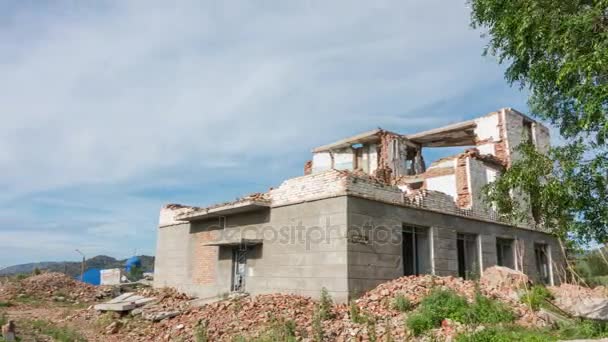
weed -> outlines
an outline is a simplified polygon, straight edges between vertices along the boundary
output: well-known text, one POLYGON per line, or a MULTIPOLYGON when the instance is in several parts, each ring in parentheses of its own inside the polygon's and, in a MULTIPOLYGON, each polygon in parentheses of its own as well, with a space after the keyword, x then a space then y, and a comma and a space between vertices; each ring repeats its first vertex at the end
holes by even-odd
POLYGON ((318 342, 322 342, 324 338, 323 322, 322 321, 320 310, 318 310, 314 313, 312 323, 313 337, 313 341, 318 342))
POLYGON ((393 336, 392 333, 392 322, 389 317, 385 321, 385 342, 394 342, 393 336))
POLYGON ((204 321, 200 321, 196 326, 194 330, 194 337, 196 342, 208 342, 209 340, 207 329, 207 323, 204 321))
POLYGON ((402 312, 406 312, 412 309, 412 305, 408 298, 406 297, 402 294, 397 294, 394 298, 392 304, 392 308, 398 311, 402 312))
POLYGON ((552 298, 550 291, 545 287, 541 285, 533 285, 530 289, 526 289, 526 293, 521 297, 521 301, 526 304, 532 309, 536 311, 542 306, 545 301, 552 298))
POLYGON ((12 302, 8 301, 0 301, 0 307, 10 307, 14 305, 12 302))
POLYGON ((359 324, 364 323, 364 317, 361 315, 360 310, 358 306, 355 301, 351 301, 350 303, 349 310, 349 315, 352 322, 355 323, 359 324))
POLYGON ((6 313, 2 313, 1 315, 0 313, 0 326, 5 325, 8 321, 7 315, 6 313))
POLYGON ((367 316, 366 320, 367 324, 367 328, 368 338, 369 342, 376 342, 377 340, 376 321, 376 317, 369 315, 371 316, 367 316))
POLYGON ((289 319, 278 319, 280 320, 273 319, 270 328, 263 334, 259 337, 251 340, 257 342, 296 342, 296 325, 294 321, 289 319))
POLYGON ((332 308, 333 308, 333 301, 326 288, 324 286, 321 291, 321 294, 319 302, 319 309, 320 319, 323 320, 331 319, 334 316, 332 308))

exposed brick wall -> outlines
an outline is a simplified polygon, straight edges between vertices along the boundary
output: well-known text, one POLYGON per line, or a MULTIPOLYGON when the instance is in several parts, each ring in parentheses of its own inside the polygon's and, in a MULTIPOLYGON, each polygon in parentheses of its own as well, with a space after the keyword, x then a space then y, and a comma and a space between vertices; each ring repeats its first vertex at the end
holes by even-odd
POLYGON ((442 176, 454 174, 455 172, 454 168, 452 167, 436 167, 434 168, 428 169, 427 171, 420 175, 424 178, 429 178, 442 176))
POLYGON ((498 126, 500 139, 495 143, 494 148, 495 149, 494 153, 496 157, 502 161, 505 166, 510 166, 510 161, 508 148, 507 143, 507 139, 505 117, 504 110, 498 114, 499 121, 498 119, 498 126))
POLYGON ((272 206, 278 206, 314 200, 341 195, 345 193, 344 178, 343 172, 331 169, 331 170, 324 171, 286 180, 276 189, 271 190, 270 194, 272 206))
POLYGON ((313 163, 312 160, 310 160, 306 162, 304 166, 304 175, 310 175, 312 172, 313 163))
POLYGON ((210 242, 215 240, 215 236, 214 231, 204 231, 195 234, 195 238, 194 257, 192 261, 192 283, 199 285, 211 285, 216 283, 216 269, 218 258, 219 247, 215 246, 205 246, 204 243, 210 242))
POLYGON ((472 203, 471 194, 469 186, 467 167, 467 162, 468 156, 464 154, 458 157, 455 171, 456 179, 457 197, 456 202, 459 208, 466 208, 470 207, 472 203))

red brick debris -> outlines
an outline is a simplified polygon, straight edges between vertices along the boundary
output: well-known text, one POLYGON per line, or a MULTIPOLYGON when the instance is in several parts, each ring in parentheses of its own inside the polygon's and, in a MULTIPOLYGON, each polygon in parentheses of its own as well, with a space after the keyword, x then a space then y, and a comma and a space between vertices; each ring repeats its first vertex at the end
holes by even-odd
MULTIPOLYGON (((106 331, 105 341, 171 341, 175 340, 196 341, 197 327, 205 326, 210 341, 229 341, 238 335, 248 338, 259 336, 275 323, 290 320, 295 323, 298 340, 309 341, 313 335, 313 317, 319 302, 310 298, 298 295, 280 294, 270 294, 254 296, 245 296, 223 300, 198 307, 189 306, 191 298, 172 290, 149 290, 139 293, 144 296, 160 298, 158 302, 133 315, 148 315, 157 313, 175 313, 172 317, 153 323, 140 324, 124 323, 121 328, 106 331)), ((427 275, 403 277, 381 284, 374 289, 364 294, 354 302, 362 314, 376 318, 375 330, 379 340, 385 340, 389 328, 393 341, 412 340, 404 325, 405 314, 394 309, 391 304, 396 295, 405 295, 415 307, 433 288, 450 289, 470 300, 474 298, 476 291, 507 304, 518 317, 517 323, 527 326, 542 326, 548 324, 547 318, 540 313, 531 311, 528 307, 518 301, 515 290, 501 282, 481 280, 478 283, 454 277, 439 277, 427 275)), ((367 341, 369 325, 354 323, 349 316, 349 304, 332 305, 331 310, 333 317, 322 322, 323 330, 327 341, 367 341)), ((445 321, 441 328, 436 329, 435 334, 442 341, 444 336, 456 334, 464 329, 460 323, 449 321, 445 321)), ((91 310, 83 314, 92 319, 98 314, 91 310)), ((509 278, 513 281, 520 282, 518 278, 509 278)), ((528 278, 521 278, 525 282, 528 278)))

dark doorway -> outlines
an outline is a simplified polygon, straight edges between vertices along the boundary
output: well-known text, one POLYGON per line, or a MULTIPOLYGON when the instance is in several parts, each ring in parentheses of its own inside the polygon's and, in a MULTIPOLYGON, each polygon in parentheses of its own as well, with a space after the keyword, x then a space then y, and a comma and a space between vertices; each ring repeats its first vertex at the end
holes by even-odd
POLYGON ((512 268, 510 269, 515 269, 514 239, 509 239, 497 238, 496 241, 497 265, 512 268))
POLYGON ((231 290, 235 292, 241 292, 245 291, 245 282, 247 263, 247 251, 246 247, 234 247, 233 250, 233 269, 231 290))
POLYGON ((478 256, 479 252, 477 246, 477 235, 471 234, 457 233, 457 247, 458 269, 458 276, 467 279, 472 279, 478 277, 480 272, 479 271, 480 264, 479 263, 478 256))
POLYGON ((544 284, 550 284, 550 268, 548 252, 548 248, 546 244, 535 243, 534 246, 535 258, 537 271, 540 279, 544 284))
POLYGON ((402 234, 402 251, 403 273, 405 275, 418 275, 422 273, 430 273, 430 248, 428 232, 428 228, 403 225, 402 234))

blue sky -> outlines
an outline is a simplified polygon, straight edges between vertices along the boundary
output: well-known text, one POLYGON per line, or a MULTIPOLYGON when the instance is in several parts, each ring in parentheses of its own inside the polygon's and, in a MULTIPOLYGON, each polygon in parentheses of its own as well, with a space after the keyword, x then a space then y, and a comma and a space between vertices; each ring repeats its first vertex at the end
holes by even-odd
POLYGON ((205 205, 276 186, 285 178, 299 175, 312 147, 377 127, 409 133, 478 116, 507 105, 527 112, 525 94, 503 82, 503 70, 492 57, 482 57, 484 41, 470 26, 466 1, 254 1, 250 2, 160 1, 46 1, 0 1, 0 173, 0 266, 40 260, 78 260, 77 247, 89 256, 104 254, 123 258, 133 253, 154 254, 159 207, 166 202, 205 205))

